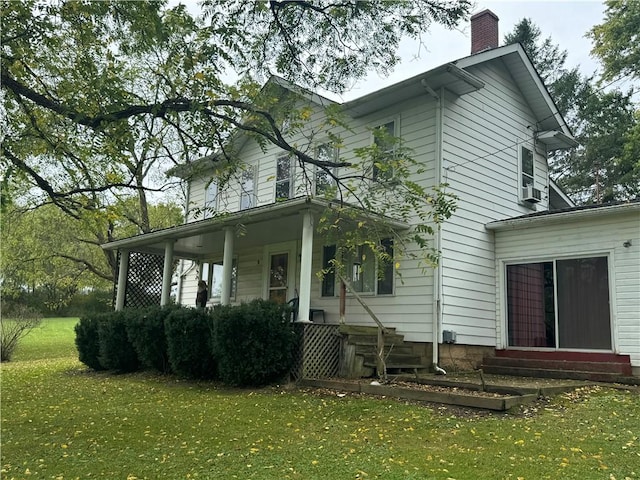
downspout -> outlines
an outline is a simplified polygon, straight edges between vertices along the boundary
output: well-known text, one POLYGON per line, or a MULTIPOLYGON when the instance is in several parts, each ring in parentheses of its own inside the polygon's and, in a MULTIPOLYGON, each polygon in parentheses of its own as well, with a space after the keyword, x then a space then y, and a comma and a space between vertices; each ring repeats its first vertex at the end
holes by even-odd
MULTIPOLYGON (((434 274, 433 291, 433 307, 432 316, 433 320, 432 331, 432 365, 433 369, 436 374, 446 374, 446 371, 438 366, 439 360, 439 341, 442 322, 442 257, 439 255, 438 262, 435 268, 434 274)), ((443 144, 443 106, 444 88, 441 88, 439 96, 430 86, 424 78, 421 82, 424 89, 434 98, 436 103, 435 120, 436 147, 435 150, 435 174, 434 183, 438 187, 442 182, 443 144)), ((442 233, 440 225, 438 224, 435 232, 434 245, 436 250, 440 255, 442 233)))

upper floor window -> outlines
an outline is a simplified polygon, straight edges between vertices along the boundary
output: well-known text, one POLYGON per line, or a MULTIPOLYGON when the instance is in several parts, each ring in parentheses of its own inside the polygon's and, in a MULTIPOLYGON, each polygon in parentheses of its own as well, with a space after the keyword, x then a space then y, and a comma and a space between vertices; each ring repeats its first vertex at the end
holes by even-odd
POLYGON ((374 143, 378 148, 382 156, 374 161, 372 176, 373 180, 383 180, 390 179, 393 175, 391 167, 383 164, 393 156, 395 148, 395 144, 394 139, 396 135, 396 124, 395 119, 377 127, 374 132, 374 143))
POLYGON ((533 152, 529 149, 521 145, 521 187, 534 186, 534 161, 533 152))
MULTIPOLYGON (((335 186, 335 180, 331 174, 335 175, 335 168, 326 169, 316 166, 314 178, 315 184, 315 194, 318 196, 323 196, 335 186)), ((316 160, 323 162, 336 162, 337 156, 337 150, 329 143, 324 143, 316 146, 315 156, 316 160)))
POLYGON ((203 213, 203 219, 211 218, 215 213, 217 208, 218 194, 218 187, 217 182, 212 181, 206 186, 205 193, 205 199, 203 213))
POLYGON ((242 172, 240 186, 241 191, 240 198, 240 209, 242 210, 254 207, 256 203, 255 196, 255 180, 256 170, 255 166, 247 166, 242 172))
POLYGON ((276 201, 288 199, 292 197, 294 182, 293 175, 294 171, 292 159, 288 155, 284 155, 277 158, 276 165, 276 186, 275 197, 276 201))

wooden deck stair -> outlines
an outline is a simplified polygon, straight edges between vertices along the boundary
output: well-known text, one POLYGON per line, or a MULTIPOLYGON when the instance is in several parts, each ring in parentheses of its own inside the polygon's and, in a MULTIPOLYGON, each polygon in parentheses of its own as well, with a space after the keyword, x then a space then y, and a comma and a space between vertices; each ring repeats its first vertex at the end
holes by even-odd
POLYGON ((610 353, 552 352, 505 350, 496 350, 496 356, 484 358, 482 368, 485 373, 494 374, 546 378, 559 378, 605 382, 614 382, 640 384, 640 378, 632 376, 632 370, 629 356, 610 353))
MULTIPOLYGON (((373 376, 376 372, 376 356, 378 327, 367 326, 342 325, 339 330, 345 344, 343 351, 348 352, 351 358, 347 361, 352 367, 350 376, 363 377, 373 376)), ((429 360, 421 354, 416 352, 413 345, 404 341, 404 336, 397 333, 394 328, 388 328, 388 333, 384 335, 384 355, 387 373, 396 373, 423 371, 430 368, 429 360)))

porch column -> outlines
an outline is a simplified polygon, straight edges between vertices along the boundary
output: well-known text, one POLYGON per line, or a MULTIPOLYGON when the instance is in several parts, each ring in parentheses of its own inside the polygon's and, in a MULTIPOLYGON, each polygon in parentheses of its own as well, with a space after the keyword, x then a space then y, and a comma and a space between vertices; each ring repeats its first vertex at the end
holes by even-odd
POLYGON ((233 260, 234 238, 234 232, 232 227, 225 227, 224 232, 225 234, 223 252, 223 265, 222 274, 221 297, 221 305, 229 305, 230 303, 232 280, 233 260))
POLYGON ((117 289, 115 306, 115 310, 119 311, 123 310, 125 301, 126 289, 126 285, 128 276, 129 264, 129 250, 120 250, 119 268, 117 285, 117 289))
POLYGON ((168 240, 165 242, 164 263, 162 282, 161 306, 169 305, 170 298, 172 275, 173 258, 174 248, 174 240, 168 240))
POLYGON ((298 321, 303 322, 309 322, 312 272, 312 262, 313 240, 314 220, 311 211, 305 211, 303 215, 300 276, 299 308, 298 315, 298 321))

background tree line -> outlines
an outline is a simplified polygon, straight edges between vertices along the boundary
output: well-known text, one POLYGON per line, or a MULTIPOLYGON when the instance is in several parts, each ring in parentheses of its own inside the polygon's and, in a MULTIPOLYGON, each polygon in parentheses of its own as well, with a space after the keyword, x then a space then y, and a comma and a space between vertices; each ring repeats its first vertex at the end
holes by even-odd
POLYGON ((582 74, 578 66, 570 67, 566 65, 567 51, 554 44, 551 37, 543 38, 542 33, 531 19, 523 19, 504 38, 504 44, 520 42, 531 59, 579 144, 577 148, 555 153, 551 158, 551 176, 577 204, 603 203, 635 199, 640 193, 640 110, 635 88, 640 77, 638 67, 640 59, 640 2, 608 1, 604 22, 590 30, 587 35, 593 42, 592 53, 601 60, 603 70, 600 76, 582 74), (632 84, 627 91, 615 86, 623 79, 632 84))
MULTIPOLYGON (((195 165, 196 159, 207 158, 220 179, 230 179, 242 169, 228 138, 238 130, 263 145, 272 144, 290 152, 302 168, 315 167, 331 172, 336 165, 320 162, 308 151, 285 141, 280 126, 302 130, 306 114, 261 88, 272 73, 314 92, 320 88, 339 93, 373 69, 385 74, 398 63, 397 46, 403 36, 418 37, 433 21, 453 28, 470 14, 471 3, 430 0, 371 2, 255 2, 207 0, 201 3, 201 16, 196 18, 182 6, 168 8, 166 1, 117 2, 38 1, 1 1, 3 137, 0 147, 2 208, 2 297, 35 304, 50 314, 65 314, 77 292, 111 292, 116 264, 114 255, 99 248, 100 243, 181 223, 185 197, 180 185, 163 175, 170 167, 195 165)), ((631 92, 603 86, 622 77, 638 81, 640 2, 608 1, 605 21, 588 33, 604 68, 602 78, 587 77, 565 65, 567 55, 526 18, 505 37, 505 43, 521 41, 582 146, 553 158, 553 176, 579 204, 636 198, 640 181, 638 107, 631 92)), ((420 202, 432 194, 420 191, 418 197, 391 193, 399 202, 420 202)), ((103 293, 97 303, 106 302, 110 293, 103 293)), ((371 199, 361 198, 363 205, 372 205, 371 199)), ((390 210, 407 211, 390 204, 390 210)), ((337 124, 341 119, 330 112, 337 124)))

